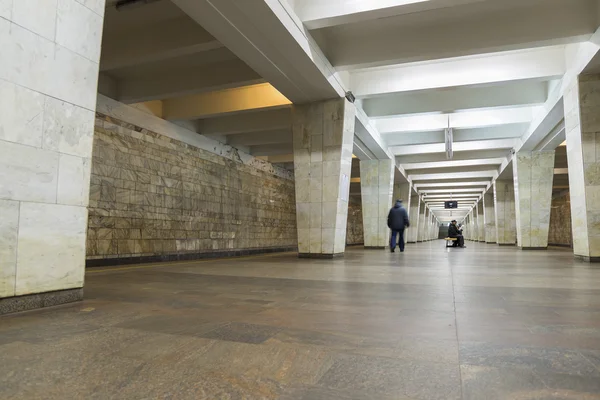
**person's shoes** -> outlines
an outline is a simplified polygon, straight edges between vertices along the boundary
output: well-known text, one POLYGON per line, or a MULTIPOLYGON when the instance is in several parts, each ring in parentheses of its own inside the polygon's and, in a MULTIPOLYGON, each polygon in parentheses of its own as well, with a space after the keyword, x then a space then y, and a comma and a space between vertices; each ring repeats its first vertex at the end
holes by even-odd
POLYGON ((404 250, 400 250, 400 252, 404 252, 404 250))
POLYGON ((391 253, 394 253, 395 251, 395 249, 390 249, 391 253))
POLYGON ((459 248, 467 248, 467 246, 464 246, 464 245, 459 248))

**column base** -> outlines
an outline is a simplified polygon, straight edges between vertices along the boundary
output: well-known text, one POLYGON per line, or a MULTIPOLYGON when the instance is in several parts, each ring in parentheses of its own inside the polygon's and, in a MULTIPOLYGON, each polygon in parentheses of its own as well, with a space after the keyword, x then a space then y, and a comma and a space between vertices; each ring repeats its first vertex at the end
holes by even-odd
POLYGON ((330 259, 339 258, 344 256, 344 253, 325 254, 315 253, 299 253, 299 258, 321 259, 330 259))
POLYGON ((497 244, 497 242, 484 242, 487 244, 497 244))
POLYGON ((528 251, 529 250, 547 250, 547 247, 525 247, 519 246, 519 249, 522 250, 528 251))
POLYGON ((600 263, 600 257, 594 257, 578 255, 574 255, 574 258, 577 260, 582 261, 588 263, 600 263))
POLYGON ((572 248, 572 245, 568 244, 561 244, 549 243, 548 246, 557 247, 572 248))
POLYGON ((388 247, 386 246, 364 246, 364 249, 367 250, 380 250, 385 249, 388 247))
POLYGON ((60 305, 79 301, 83 300, 83 288, 77 288, 34 294, 4 298, 0 299, 0 315, 26 311, 60 305))
POLYGON ((515 246, 515 244, 509 243, 498 243, 499 246, 515 246))
POLYGON ((415 244, 418 242, 414 241, 408 241, 407 244, 415 244))

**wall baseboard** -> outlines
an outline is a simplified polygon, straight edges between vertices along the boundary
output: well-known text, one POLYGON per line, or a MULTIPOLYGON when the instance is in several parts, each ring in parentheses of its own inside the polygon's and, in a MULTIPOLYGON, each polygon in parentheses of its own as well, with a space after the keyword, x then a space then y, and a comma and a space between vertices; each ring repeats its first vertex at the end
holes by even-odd
POLYGON ((189 261, 207 259, 211 259, 235 257, 275 253, 290 252, 298 251, 297 247, 274 247, 272 248, 250 249, 245 249, 226 251, 192 253, 170 254, 149 256, 114 258, 94 259, 90 259, 86 260, 86 267, 94 267, 115 266, 148 263, 161 262, 184 261, 189 261))
POLYGON ((20 312, 44 308, 80 301, 83 299, 83 288, 76 288, 74 289, 69 289, 11 297, 4 298, 0 298, 0 315, 20 312))

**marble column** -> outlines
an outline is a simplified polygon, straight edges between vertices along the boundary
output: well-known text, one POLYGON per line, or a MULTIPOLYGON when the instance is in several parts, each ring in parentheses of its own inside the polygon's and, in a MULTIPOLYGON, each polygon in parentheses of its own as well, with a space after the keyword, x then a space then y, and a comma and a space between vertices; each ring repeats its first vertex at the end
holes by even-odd
POLYGON ((573 248, 575 257, 588 262, 600 262, 600 151, 600 120, 598 116, 600 112, 600 74, 580 75, 566 91, 564 98, 567 152, 573 241, 573 248))
MULTIPOLYGON (((412 195, 411 197, 412 189, 412 183, 401 183, 394 185, 394 192, 393 201, 399 200, 403 200, 403 206, 407 211, 409 215, 409 222, 410 220, 411 207, 412 195)), ((410 231, 406 230, 404 235, 405 243, 408 243, 408 237, 410 231)))
POLYGON ((421 206, 421 201, 417 194, 413 192, 411 195, 410 209, 409 214, 410 223, 411 227, 407 230, 408 236, 408 243, 416 243, 418 240, 418 231, 419 233, 418 224, 421 206))
POLYGON ((469 240, 476 241, 478 240, 478 219, 477 210, 475 206, 471 211, 470 214, 470 235, 469 240))
POLYGON ((485 243, 497 243, 496 236, 495 211, 493 189, 484 194, 483 201, 484 218, 485 234, 485 243))
POLYGON ((425 235, 426 227, 426 220, 428 213, 427 207, 426 206, 424 202, 421 204, 420 217, 419 215, 418 237, 418 242, 423 242, 425 239, 426 233, 425 235))
POLYGON ((514 186, 513 181, 505 180, 496 180, 493 185, 495 210, 496 232, 496 237, 498 245, 516 245, 516 227, 514 186))
POLYGON ((355 106, 344 99, 337 99, 293 107, 292 120, 298 239, 300 257, 330 258, 344 253, 348 207, 349 185, 351 168, 355 118, 355 106))
POLYGON ((513 159, 513 168, 515 200, 517 243, 520 248, 525 250, 534 249, 546 249, 548 245, 548 233, 549 229, 554 168, 554 151, 548 152, 528 152, 518 153, 513 159))
POLYGON ((0 314, 80 300, 83 295, 87 223, 93 137, 104 8, 104 0, 79 1, 75 0, 0 1, 0 34, 2 53, 0 72, 0 314))
POLYGON ((481 242, 485 242, 485 225, 484 210, 483 199, 478 202, 477 206, 478 218, 478 241, 481 242))
POLYGON ((368 160, 360 162, 361 193, 362 204, 364 239, 364 244, 365 248, 384 248, 388 245, 390 234, 387 224, 387 217, 394 200, 392 196, 393 194, 393 189, 395 165, 392 160, 368 160))

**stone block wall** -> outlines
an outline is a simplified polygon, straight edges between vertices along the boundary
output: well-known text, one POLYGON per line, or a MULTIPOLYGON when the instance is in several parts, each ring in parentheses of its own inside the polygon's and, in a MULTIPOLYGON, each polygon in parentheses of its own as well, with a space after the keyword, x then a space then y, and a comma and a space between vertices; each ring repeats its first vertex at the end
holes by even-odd
POLYGON ((218 255, 232 255, 296 249, 297 243, 294 181, 221 156, 183 142, 98 113, 95 128, 91 181, 87 253, 88 265, 110 264, 123 261, 187 259, 218 255))
POLYGON ((348 216, 346 240, 346 245, 360 245, 364 244, 364 233, 363 226, 362 205, 360 196, 355 196, 350 198, 349 206, 348 211, 348 216))
POLYGON ((571 247, 573 242, 571 219, 571 209, 569 192, 568 192, 555 196, 552 200, 548 244, 551 245, 567 246, 571 247))

